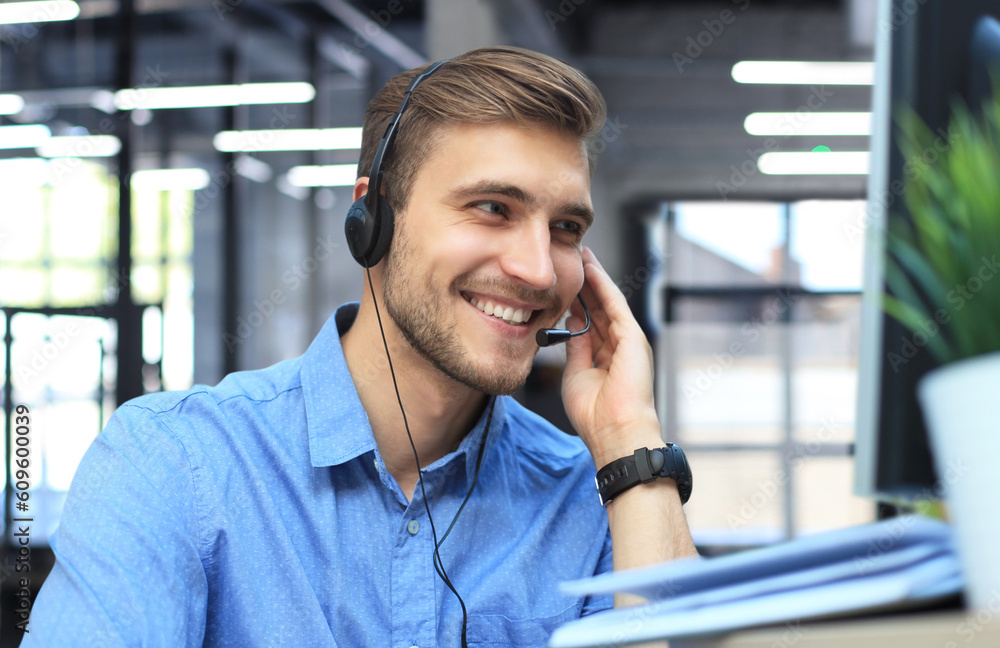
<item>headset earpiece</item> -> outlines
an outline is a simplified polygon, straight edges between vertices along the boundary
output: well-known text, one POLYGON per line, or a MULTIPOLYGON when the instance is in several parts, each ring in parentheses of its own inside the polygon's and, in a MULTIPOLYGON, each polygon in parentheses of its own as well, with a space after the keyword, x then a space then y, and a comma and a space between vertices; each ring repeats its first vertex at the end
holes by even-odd
POLYGON ((384 199, 376 201, 377 214, 373 215, 370 211, 366 202, 367 195, 360 198, 352 204, 345 220, 345 233, 349 250, 356 261, 365 268, 374 267, 386 255, 391 243, 394 226, 394 215, 390 206, 384 199))
POLYGON ((392 209, 384 197, 378 201, 378 214, 370 252, 367 259, 368 263, 367 267, 372 267, 378 264, 388 251, 393 237, 394 227, 394 214, 392 209))

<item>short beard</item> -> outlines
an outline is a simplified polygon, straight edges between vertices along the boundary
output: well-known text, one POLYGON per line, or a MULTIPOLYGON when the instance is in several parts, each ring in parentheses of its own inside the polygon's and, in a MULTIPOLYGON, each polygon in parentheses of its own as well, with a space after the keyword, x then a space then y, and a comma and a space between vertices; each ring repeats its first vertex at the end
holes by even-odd
MULTIPOLYGON (((476 391, 494 395, 511 394, 525 384, 530 369, 508 368, 506 364, 485 369, 476 366, 464 349, 455 329, 456 322, 445 323, 445 310, 429 285, 420 285, 418 275, 412 272, 414 253, 410 242, 397 218, 393 242, 385 260, 382 296, 387 311, 411 347, 434 367, 453 380, 476 391)), ((520 353, 513 344, 503 350, 509 358, 516 359, 520 353)))

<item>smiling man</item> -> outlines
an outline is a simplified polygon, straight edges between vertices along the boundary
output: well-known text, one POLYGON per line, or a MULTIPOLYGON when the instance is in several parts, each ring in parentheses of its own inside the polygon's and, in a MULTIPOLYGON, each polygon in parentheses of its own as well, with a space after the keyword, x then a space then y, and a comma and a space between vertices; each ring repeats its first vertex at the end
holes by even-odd
POLYGON ((604 102, 594 85, 576 69, 547 56, 512 48, 484 48, 449 60, 407 89, 420 69, 393 77, 367 107, 355 201, 367 196, 373 163, 381 180, 380 198, 396 214, 386 255, 367 264, 362 302, 340 307, 302 357, 262 370, 233 374, 214 387, 145 396, 120 407, 81 463, 52 546, 59 560, 37 600, 24 646, 543 646, 557 624, 612 606, 611 598, 562 595, 558 582, 696 554, 681 508, 691 484, 681 450, 663 443, 652 401, 652 352, 618 288, 581 240, 594 219, 590 195, 594 143, 604 123, 604 102), (506 396, 523 385, 538 349, 537 331, 554 326, 569 309, 568 329, 585 328, 578 293, 591 307, 592 327, 568 342, 562 401, 579 438, 568 437, 506 396), (399 135, 387 139, 384 168, 372 161, 395 116, 399 135), (392 367, 373 376, 365 368, 383 366, 387 355, 392 367))

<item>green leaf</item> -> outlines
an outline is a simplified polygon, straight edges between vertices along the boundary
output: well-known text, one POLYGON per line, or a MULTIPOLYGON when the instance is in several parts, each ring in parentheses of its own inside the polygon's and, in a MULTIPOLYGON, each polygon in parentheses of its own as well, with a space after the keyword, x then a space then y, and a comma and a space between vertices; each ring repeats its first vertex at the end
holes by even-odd
POLYGON ((883 298, 883 308, 885 312, 899 321, 911 331, 915 333, 920 332, 927 335, 927 347, 936 360, 943 364, 958 359, 956 353, 943 335, 940 329, 935 334, 927 334, 924 326, 928 319, 921 312, 910 304, 899 300, 891 295, 885 294, 883 298))
POLYGON ((996 322, 1000 309, 1000 273, 995 279, 984 272, 984 258, 1000 257, 1000 80, 995 79, 992 99, 983 106, 982 116, 973 116, 961 102, 953 102, 947 142, 927 127, 913 110, 903 106, 896 111, 897 141, 904 158, 904 201, 909 218, 892 218, 887 236, 886 283, 892 294, 885 296, 884 310, 913 331, 923 330, 922 326, 943 308, 953 316, 928 345, 942 362, 1000 349, 1000 326, 996 322))

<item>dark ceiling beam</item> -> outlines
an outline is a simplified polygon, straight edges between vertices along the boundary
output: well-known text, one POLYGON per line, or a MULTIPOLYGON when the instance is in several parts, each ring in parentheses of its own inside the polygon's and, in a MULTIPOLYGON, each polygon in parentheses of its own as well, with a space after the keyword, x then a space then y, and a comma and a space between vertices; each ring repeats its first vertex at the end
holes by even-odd
POLYGON ((321 7, 330 15, 338 20, 362 39, 405 70, 427 64, 427 59, 370 17, 366 15, 344 0, 316 0, 316 4, 321 7))
MULTIPOLYGON (((224 45, 235 45, 240 41, 241 33, 240 25, 226 19, 237 10, 247 10, 266 18, 269 24, 276 25, 294 39, 305 39, 315 33, 317 27, 278 5, 285 3, 279 0, 277 4, 263 0, 215 0, 211 3, 201 0, 135 0, 135 12, 139 15, 173 12, 179 18, 201 31, 211 31, 213 39, 224 45), (213 8, 220 19, 209 24, 199 19, 197 15, 183 10, 213 8)), ((319 29, 319 54, 329 62, 359 79, 365 78, 370 67, 368 60, 353 48, 328 35, 323 34, 319 29)), ((119 0, 81 0, 79 19, 94 19, 114 16, 119 10, 119 0)), ((278 57, 288 55, 288 50, 272 51, 278 57)), ((368 19, 347 5, 364 20, 368 19)), ((344 22, 340 16, 334 15, 340 22, 344 22)), ((329 7, 324 6, 325 10, 332 14, 329 7)))

